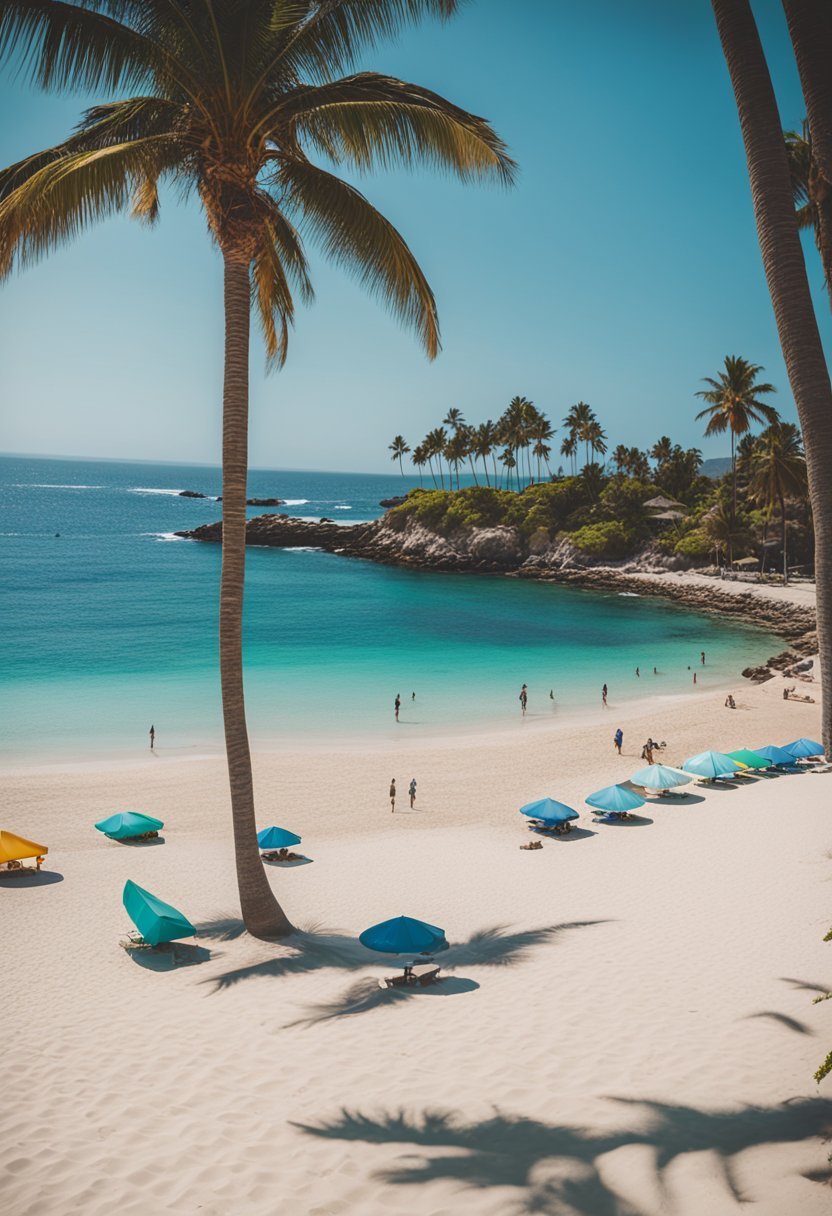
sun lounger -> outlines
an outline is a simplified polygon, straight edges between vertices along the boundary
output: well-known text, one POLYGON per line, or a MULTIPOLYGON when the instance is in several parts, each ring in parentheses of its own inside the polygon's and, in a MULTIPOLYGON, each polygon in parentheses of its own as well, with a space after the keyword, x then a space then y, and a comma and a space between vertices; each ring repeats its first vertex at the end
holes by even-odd
POLYGON ((414 966, 411 973, 414 980, 423 986, 437 982, 440 975, 441 967, 435 963, 414 966))
POLYGON ((271 862, 299 860, 301 855, 289 851, 288 848, 279 848, 281 849, 268 851, 262 854, 262 859, 271 862))

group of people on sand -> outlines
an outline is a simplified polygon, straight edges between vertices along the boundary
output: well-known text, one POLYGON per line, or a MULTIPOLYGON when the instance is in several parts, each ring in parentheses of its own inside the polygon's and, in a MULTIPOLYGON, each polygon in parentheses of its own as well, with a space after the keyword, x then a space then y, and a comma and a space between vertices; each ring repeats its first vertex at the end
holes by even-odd
MULTIPOLYGON (((391 813, 395 813, 395 806, 397 794, 396 782, 395 777, 391 779, 389 791, 389 796, 391 807, 391 813)), ((414 776, 410 782, 408 793, 409 793, 410 806, 412 810, 415 805, 417 782, 414 776)))

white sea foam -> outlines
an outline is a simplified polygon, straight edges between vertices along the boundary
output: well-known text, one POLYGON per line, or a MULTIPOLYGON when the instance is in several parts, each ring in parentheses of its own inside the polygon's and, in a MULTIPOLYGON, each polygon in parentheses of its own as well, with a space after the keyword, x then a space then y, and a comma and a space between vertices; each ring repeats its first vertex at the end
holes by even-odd
POLYGON ((620 592, 616 594, 622 598, 642 598, 638 593, 628 592, 620 592))
POLYGON ((352 509, 351 505, 336 505, 333 509, 340 510, 348 510, 352 509))
POLYGON ((310 500, 306 499, 297 499, 293 500, 284 500, 284 505, 289 506, 305 505, 309 503, 310 500))
POLYGON ((182 491, 175 489, 160 488, 138 487, 130 487, 127 491, 132 493, 180 496, 182 491))
POLYGON ((141 533, 142 536, 152 537, 158 541, 163 542, 180 541, 188 538, 181 537, 172 532, 148 532, 146 533, 141 533))

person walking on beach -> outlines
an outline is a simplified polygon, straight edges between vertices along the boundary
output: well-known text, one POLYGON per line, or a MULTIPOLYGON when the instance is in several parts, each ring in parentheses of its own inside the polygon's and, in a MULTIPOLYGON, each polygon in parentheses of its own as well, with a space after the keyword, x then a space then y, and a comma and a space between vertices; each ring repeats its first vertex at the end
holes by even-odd
POLYGON ((607 707, 608 688, 605 682, 602 688, 602 704, 607 707))
POLYGON ((621 728, 618 728, 615 733, 614 738, 614 746, 620 756, 622 751, 623 735, 621 728))
POLYGON ((397 694, 394 703, 395 719, 398 723, 401 703, 401 699, 399 694, 397 694))
POLYGON ((525 716, 527 708, 527 685, 523 683, 519 696, 522 712, 522 716, 525 716))
POLYGON ((391 781, 389 792, 389 796, 391 805, 391 813, 395 812, 396 789, 395 777, 391 781))
POLYGON ((150 745, 150 751, 154 750, 155 736, 155 729, 153 724, 152 724, 149 731, 150 745))
POLYGON ((412 810, 415 804, 417 784, 415 777, 411 779, 409 787, 410 806, 412 810))
POLYGON ((415 695, 416 697, 415 691, 412 691, 411 698, 412 701, 415 702, 415 695))

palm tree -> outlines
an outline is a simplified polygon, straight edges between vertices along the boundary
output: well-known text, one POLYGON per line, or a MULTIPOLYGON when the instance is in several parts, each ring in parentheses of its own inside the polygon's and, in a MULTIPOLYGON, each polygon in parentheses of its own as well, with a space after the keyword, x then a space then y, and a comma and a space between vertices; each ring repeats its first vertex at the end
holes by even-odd
MULTIPOLYGON (((506 448, 499 456, 500 462, 506 470, 506 476, 507 488, 511 490, 511 469, 516 469, 517 462, 514 453, 511 448, 506 448)), ((519 489, 519 480, 518 482, 518 491, 519 489)))
POLYGON ((536 416, 530 425, 529 430, 530 439, 533 443, 532 454, 537 462, 537 480, 540 481, 541 475, 540 463, 542 459, 546 465, 549 476, 551 479, 551 470, 549 466, 549 457, 551 453, 551 448, 548 441, 553 437, 555 431, 544 414, 536 410, 536 416))
POLYGON ((596 454, 604 455, 607 451, 607 437, 599 422, 595 418, 583 427, 583 433, 582 437, 591 450, 594 458, 596 454))
POLYGON ((411 463, 419 470, 420 488, 423 487, 423 476, 422 471, 424 466, 427 462, 427 456, 423 444, 418 444, 413 450, 411 456, 411 463))
POLYGON ((565 419, 564 424, 577 441, 585 443, 585 465, 589 463, 589 441, 586 434, 587 427, 596 421, 595 413, 587 403, 581 401, 571 407, 565 419))
MULTIPOLYGON (((488 420, 477 427, 473 432, 471 440, 471 449, 476 458, 482 460, 487 485, 490 485, 487 460, 494 455, 495 439, 495 427, 492 421, 488 420)), ((496 466, 495 468, 495 483, 496 481, 496 466)))
POLYGON ((570 467, 573 477, 576 473, 577 436, 571 432, 561 441, 560 454, 570 460, 570 467))
POLYGON ((398 460, 400 467, 400 471, 403 477, 403 471, 402 460, 403 456, 409 453, 411 449, 406 442, 403 436, 397 435, 388 447, 392 454, 392 462, 398 460))
POLYGON ((813 229, 816 245, 821 258, 826 288, 832 305, 832 185, 824 179, 813 155, 811 134, 808 125, 804 120, 801 132, 784 131, 797 223, 800 230, 813 229))
POLYGON ((612 454, 612 460, 617 472, 623 475, 628 475, 630 468, 630 450, 623 444, 618 444, 612 454))
POLYGON ((668 436, 662 436, 654 444, 650 452, 650 456, 656 463, 659 469, 670 460, 673 452, 673 444, 671 440, 668 436))
POLYGON ((459 468, 464 462, 468 454, 468 444, 466 435, 463 430, 458 430, 447 439, 444 445, 443 453, 449 468, 449 480, 450 488, 453 488, 451 470, 455 473, 457 491, 460 487, 459 478, 459 468))
POLYGON ((444 490, 444 477, 442 467, 442 458, 447 440, 447 433, 443 427, 438 427, 431 430, 424 440, 425 448, 429 461, 434 457, 436 458, 439 470, 440 486, 444 490))
POLYGON ((464 423, 464 417, 460 409, 452 406, 443 420, 443 424, 450 427, 456 433, 464 423))
MULTIPOLYGON (((832 388, 814 311, 794 210, 791 180, 777 103, 749 0, 712 0, 718 29, 735 96, 745 148, 759 241, 782 350, 804 440, 814 529, 818 636, 822 688, 832 688, 832 477, 832 388)), ((824 42, 815 38, 811 28, 804 34, 806 18, 820 17, 820 6, 795 5, 794 0, 785 0, 784 4, 801 76, 808 120, 813 133, 813 153, 823 167, 826 180, 832 182, 832 138, 829 133, 829 109, 821 103, 829 94, 829 75, 824 42)), ((832 696, 823 695, 822 737, 826 750, 832 749, 832 696)))
POLYGON ((430 358, 439 351, 439 334, 434 296, 415 258, 398 231, 356 189, 318 164, 320 158, 364 170, 394 161, 438 165, 464 178, 492 176, 508 184, 514 167, 490 125, 430 91, 375 72, 345 74, 379 39, 422 17, 453 13, 456 0, 294 0, 116 0, 1 0, 0 47, 43 88, 106 89, 120 98, 91 108, 68 140, 0 172, 0 275, 64 244, 90 223, 124 210, 150 224, 159 216, 160 182, 198 198, 224 267, 225 357, 223 401, 223 547, 220 586, 220 669, 238 884, 244 921, 251 932, 264 936, 285 934, 292 928, 269 885, 257 848, 253 786, 243 695, 242 632, 246 521, 249 335, 251 306, 258 312, 270 364, 283 364, 297 296, 304 302, 312 296, 305 250, 296 223, 336 263, 351 271, 417 334, 430 358))
POLYGON ((781 524, 781 536, 784 585, 788 581, 786 499, 801 497, 806 491, 806 463, 799 430, 794 424, 781 422, 770 427, 759 436, 751 460, 750 492, 753 499, 771 513, 775 505, 779 508, 781 524))
POLYGON ((731 431, 732 512, 736 517, 737 484, 736 473, 736 439, 750 430, 752 423, 766 422, 771 425, 780 419, 776 409, 767 403, 760 401, 759 397, 776 392, 773 385, 757 382, 757 375, 764 370, 761 366, 750 363, 741 357, 726 356, 724 371, 719 372, 717 378, 705 377, 704 382, 710 385, 710 389, 698 391, 695 395, 708 402, 708 406, 696 415, 697 420, 708 419, 704 434, 708 436, 731 431))
POLYGON ((747 530, 737 524, 734 514, 723 502, 719 502, 703 517, 702 522, 703 529, 713 542, 717 552, 724 552, 727 556, 727 563, 730 568, 733 564, 734 545, 741 545, 749 540, 747 530))

